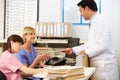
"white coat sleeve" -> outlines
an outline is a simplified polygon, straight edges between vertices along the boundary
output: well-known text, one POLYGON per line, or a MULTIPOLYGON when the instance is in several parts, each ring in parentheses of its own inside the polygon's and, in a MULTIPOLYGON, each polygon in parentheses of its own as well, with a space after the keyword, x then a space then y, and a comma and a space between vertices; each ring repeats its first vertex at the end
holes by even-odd
POLYGON ((97 27, 95 27, 92 31, 88 40, 88 44, 89 42, 88 46, 89 47, 85 50, 89 57, 94 57, 105 52, 108 46, 109 42, 109 37, 108 39, 109 33, 109 32, 107 28, 105 27, 107 26, 102 25, 98 24, 100 25, 97 25, 97 27))
POLYGON ((83 50, 87 49, 87 43, 84 44, 80 46, 77 46, 72 48, 74 53, 77 55, 79 54, 81 50, 83 50))

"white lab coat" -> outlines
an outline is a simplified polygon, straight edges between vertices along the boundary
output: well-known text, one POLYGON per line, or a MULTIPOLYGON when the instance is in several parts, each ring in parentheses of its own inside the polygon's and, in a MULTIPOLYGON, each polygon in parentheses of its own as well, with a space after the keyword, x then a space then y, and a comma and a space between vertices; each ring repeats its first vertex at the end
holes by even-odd
POLYGON ((118 68, 117 63, 115 57, 115 52, 112 44, 111 33, 109 28, 105 21, 101 18, 99 14, 96 13, 92 18, 90 23, 91 25, 89 29, 88 40, 88 42, 83 45, 75 47, 73 47, 73 51, 77 54, 78 53, 82 50, 86 50, 85 51, 88 55, 90 58, 90 66, 92 67, 96 67, 96 71, 92 77, 91 79, 94 80, 119 80, 118 73, 118 68))

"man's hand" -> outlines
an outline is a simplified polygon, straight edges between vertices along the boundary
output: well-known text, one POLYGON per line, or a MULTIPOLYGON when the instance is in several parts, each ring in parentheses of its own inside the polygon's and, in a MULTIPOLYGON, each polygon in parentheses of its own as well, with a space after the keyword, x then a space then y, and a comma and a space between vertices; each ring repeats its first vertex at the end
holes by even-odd
POLYGON ((73 50, 72 52, 72 48, 67 48, 60 51, 64 52, 65 52, 65 53, 70 55, 71 53, 72 55, 73 50))

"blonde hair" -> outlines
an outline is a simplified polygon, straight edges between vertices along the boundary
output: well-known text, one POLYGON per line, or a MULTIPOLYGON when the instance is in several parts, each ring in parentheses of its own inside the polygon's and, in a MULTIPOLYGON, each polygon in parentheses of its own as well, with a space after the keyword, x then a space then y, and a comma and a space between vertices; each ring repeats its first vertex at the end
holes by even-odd
POLYGON ((27 35, 35 32, 35 29, 34 28, 30 26, 26 26, 25 28, 24 26, 23 35, 22 36, 25 43, 25 38, 23 37, 27 35))

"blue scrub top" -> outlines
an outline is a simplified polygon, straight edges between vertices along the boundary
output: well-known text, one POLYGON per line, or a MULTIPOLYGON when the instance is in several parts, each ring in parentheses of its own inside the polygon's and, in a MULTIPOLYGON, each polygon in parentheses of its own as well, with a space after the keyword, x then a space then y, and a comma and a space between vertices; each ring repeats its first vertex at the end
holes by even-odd
POLYGON ((27 64, 29 67, 31 65, 37 56, 37 54, 33 45, 30 46, 32 51, 31 53, 29 52, 23 48, 21 48, 21 50, 17 53, 15 54, 18 59, 24 64, 27 64))

